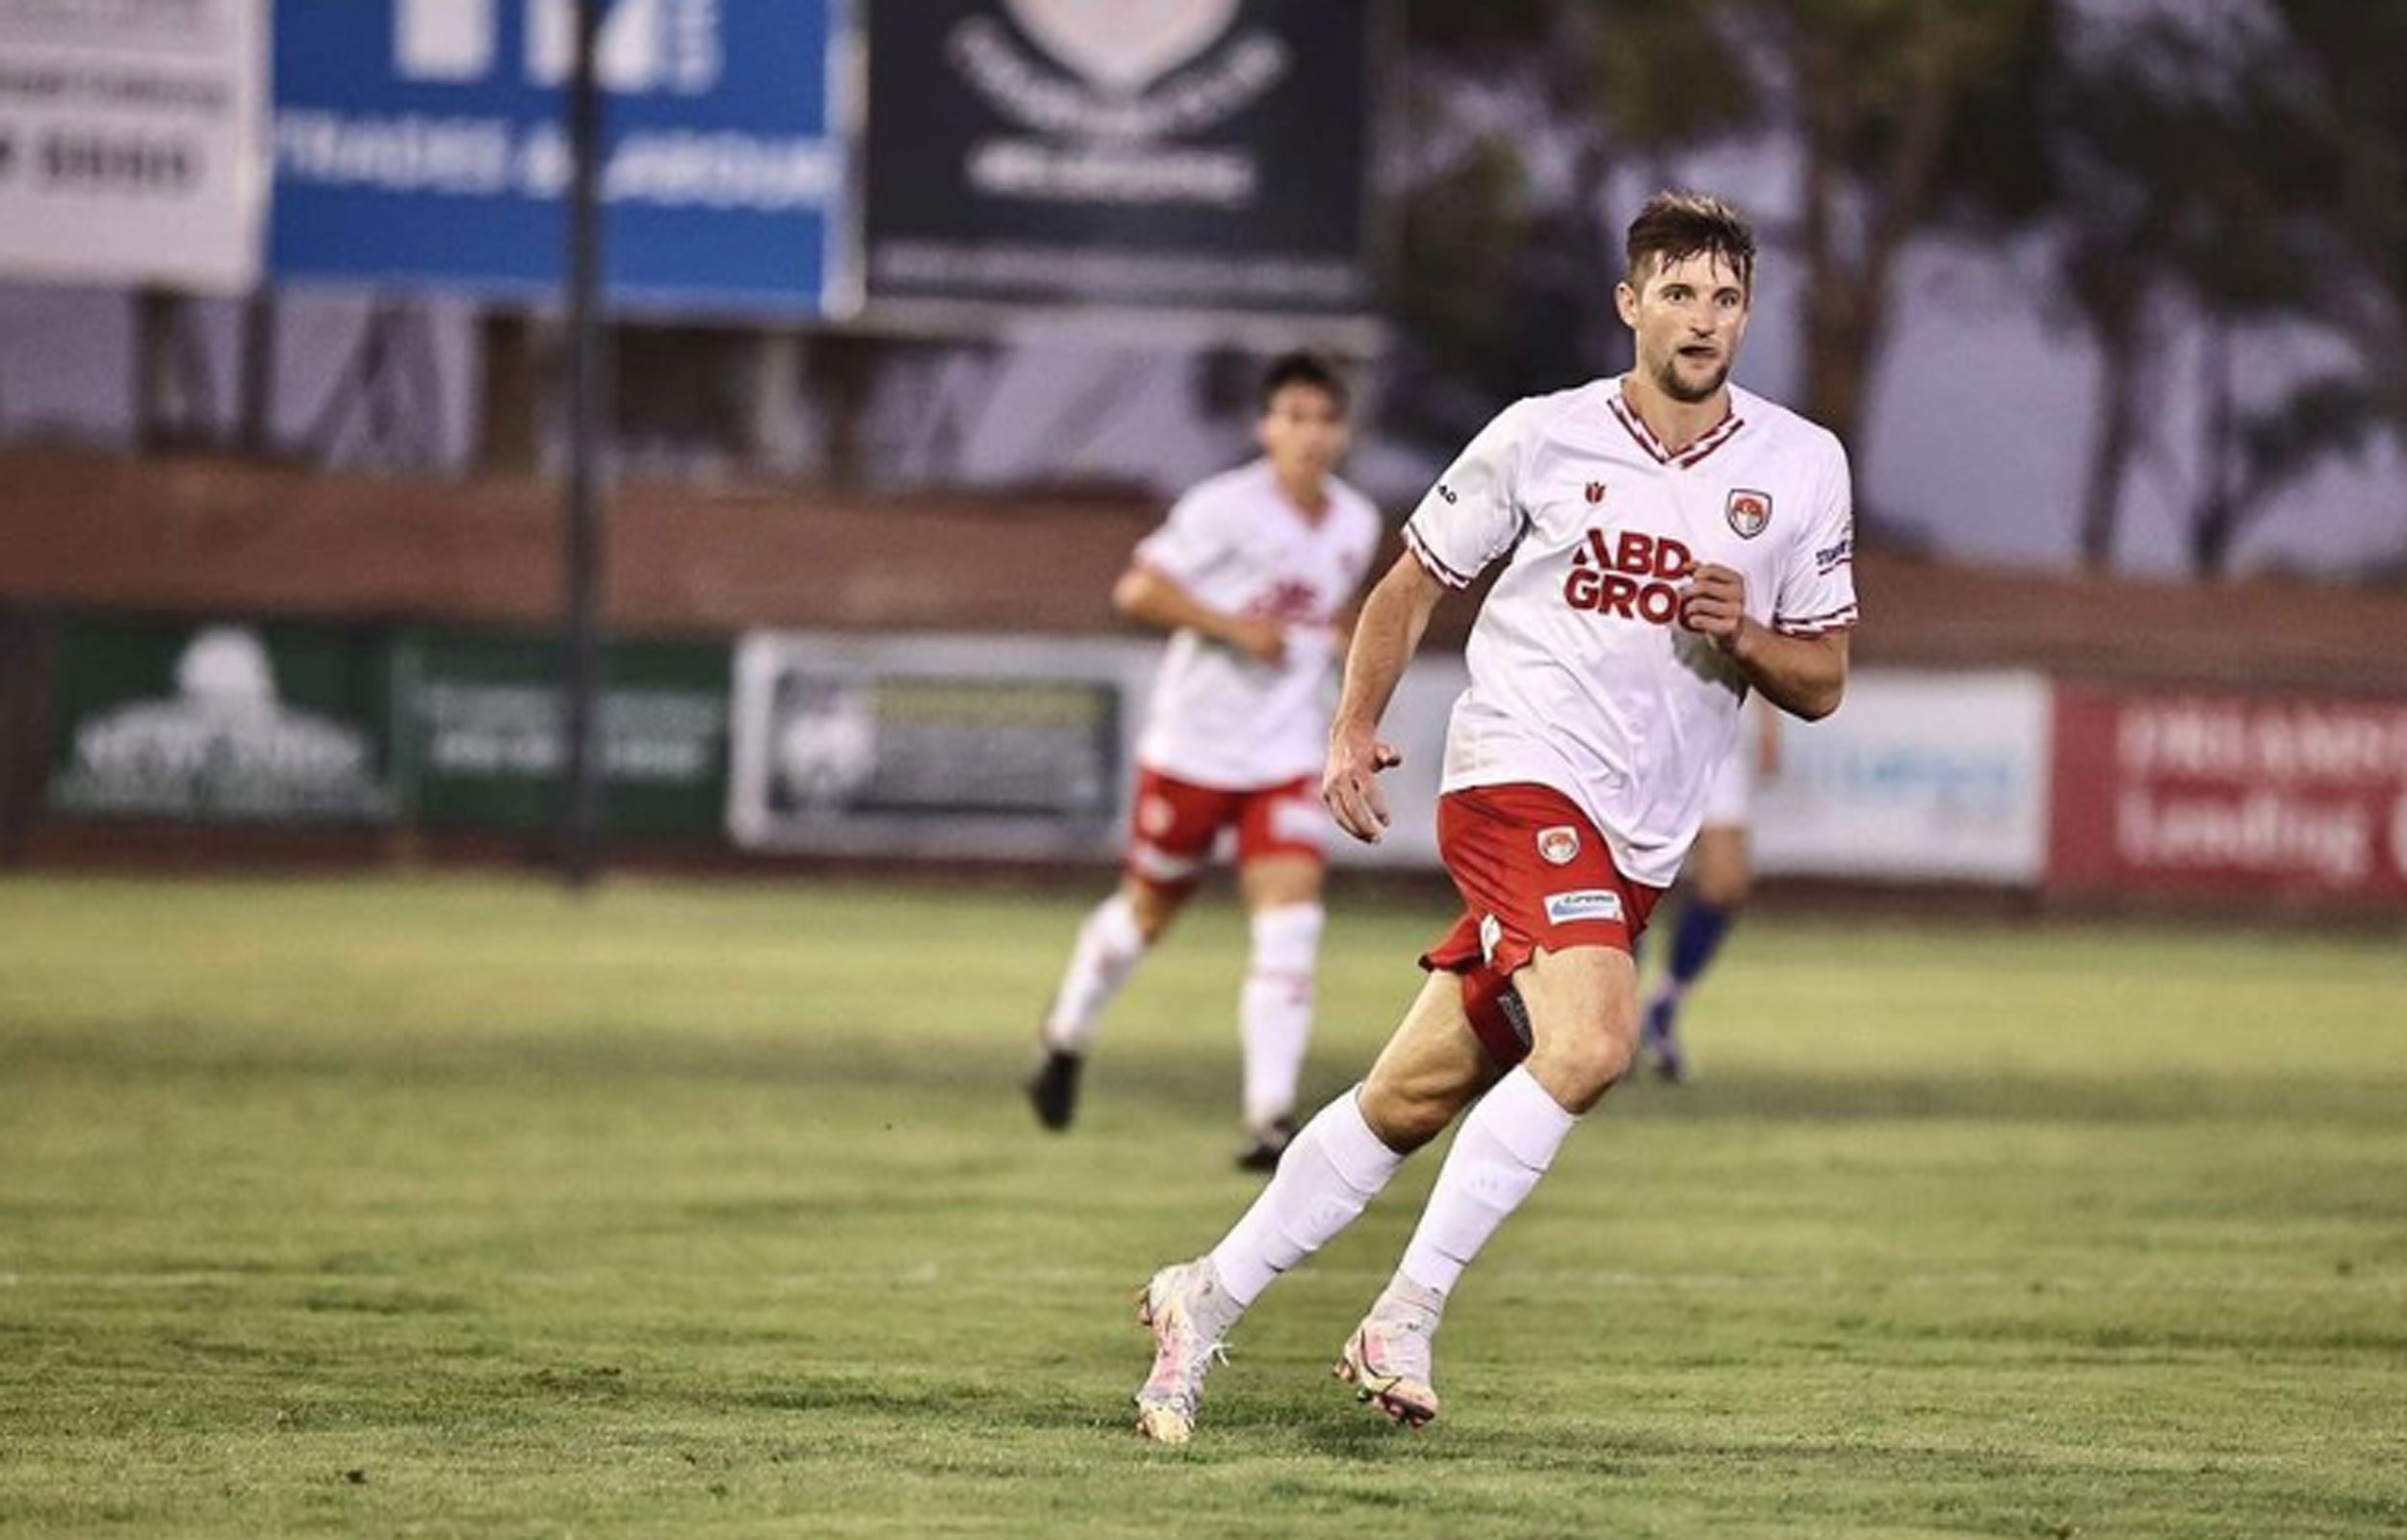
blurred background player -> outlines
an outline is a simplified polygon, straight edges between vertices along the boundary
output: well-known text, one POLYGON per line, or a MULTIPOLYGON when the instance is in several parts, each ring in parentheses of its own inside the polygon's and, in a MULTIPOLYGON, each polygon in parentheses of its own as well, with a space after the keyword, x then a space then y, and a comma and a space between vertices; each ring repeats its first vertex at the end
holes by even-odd
POLYGON ((1778 774, 1780 730, 1775 712, 1757 696, 1748 714, 1747 729, 1716 774, 1709 794, 1704 820, 1684 870, 1687 889, 1663 969, 1642 1016, 1641 1049, 1661 1079, 1675 1084, 1687 1079, 1692 1068, 1678 1036, 1678 1015, 1689 992, 1707 968, 1751 894, 1748 825, 1752 791, 1757 778, 1778 774))
POLYGON ((1074 1115, 1081 1067, 1105 1007, 1191 895, 1222 832, 1233 830, 1240 893, 1250 917, 1251 949, 1237 1014, 1244 1056, 1242 1168, 1271 1169, 1293 1134, 1295 1096, 1311 1023, 1328 818, 1319 799, 1331 680, 1342 618, 1362 582, 1382 529, 1374 505, 1333 474, 1349 444, 1347 389, 1319 357, 1298 351, 1273 361, 1262 379, 1255 434, 1262 457, 1200 483, 1178 500, 1164 525, 1141 543, 1111 597, 1122 613, 1171 634, 1140 744, 1131 827, 1120 887, 1086 917, 1042 1028, 1043 1062, 1025 1089, 1044 1126, 1064 1130, 1074 1115))

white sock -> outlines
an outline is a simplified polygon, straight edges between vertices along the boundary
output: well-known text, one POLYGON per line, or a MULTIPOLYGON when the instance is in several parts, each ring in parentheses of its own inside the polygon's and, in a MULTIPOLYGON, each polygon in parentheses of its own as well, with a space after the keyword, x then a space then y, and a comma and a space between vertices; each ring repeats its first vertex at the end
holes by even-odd
POLYGON ((1090 1046, 1103 1008, 1126 981, 1148 947, 1126 897, 1116 892, 1094 910, 1081 926, 1068 964, 1046 1020, 1043 1035, 1048 1048, 1082 1053, 1090 1046))
POLYGON ((1324 922, 1324 911, 1319 904, 1293 904, 1265 909, 1251 916, 1252 954, 1240 996, 1240 1025, 1244 1064, 1243 1114, 1247 1126, 1259 1130, 1279 1118, 1292 1116, 1312 1019, 1316 953, 1324 922))
POLYGON ((1276 1276, 1295 1266, 1350 1224, 1390 1178, 1403 1158, 1381 1142, 1359 1113, 1357 1087, 1328 1105, 1300 1131, 1285 1152, 1269 1185, 1210 1255, 1211 1266, 1227 1293, 1242 1307, 1250 1305, 1276 1276))
POLYGON ((1523 1065, 1506 1075, 1463 1120, 1404 1257, 1400 1272, 1411 1281, 1443 1296, 1452 1290, 1462 1271, 1503 1221, 1534 1189, 1578 1119, 1554 1100, 1523 1065))

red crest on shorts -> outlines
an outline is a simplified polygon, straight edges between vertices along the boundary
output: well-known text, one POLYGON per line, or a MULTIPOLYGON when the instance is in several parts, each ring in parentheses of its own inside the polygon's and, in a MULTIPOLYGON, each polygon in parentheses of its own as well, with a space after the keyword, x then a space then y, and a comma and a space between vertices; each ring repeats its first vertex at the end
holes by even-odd
POLYGON ((1580 843, 1578 831, 1573 826, 1552 826, 1540 831, 1537 835, 1537 846, 1540 857, 1553 865, 1568 864, 1578 854, 1580 843))
POLYGON ((1597 504, 1602 501, 1606 492, 1606 484, 1601 481, 1591 481, 1586 484, 1585 491, 1586 501, 1592 504, 1597 504))

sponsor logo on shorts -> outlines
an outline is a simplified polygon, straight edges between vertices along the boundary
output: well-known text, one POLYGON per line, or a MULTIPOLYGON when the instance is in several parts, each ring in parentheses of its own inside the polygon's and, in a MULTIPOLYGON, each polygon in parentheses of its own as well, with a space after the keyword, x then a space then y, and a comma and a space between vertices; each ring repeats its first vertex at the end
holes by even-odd
POLYGON ((1479 937, 1484 963, 1493 966, 1496 950, 1502 939, 1502 930, 1501 923, 1493 912, 1483 914, 1479 927, 1479 937))
POLYGON ((1622 900, 1618 892, 1608 889, 1582 889, 1547 895, 1543 901, 1548 922, 1557 925, 1583 920, 1603 920, 1621 922, 1624 918, 1622 900))
POLYGON ((1572 826, 1551 826, 1539 832, 1537 835, 1537 847, 1542 859, 1551 864, 1566 865, 1575 859, 1580 849, 1580 840, 1577 829, 1572 826))
POLYGON ((1155 795, 1145 798, 1138 811, 1137 825, 1141 832, 1150 836, 1157 838, 1171 831, 1176 819, 1176 810, 1168 799, 1155 795))

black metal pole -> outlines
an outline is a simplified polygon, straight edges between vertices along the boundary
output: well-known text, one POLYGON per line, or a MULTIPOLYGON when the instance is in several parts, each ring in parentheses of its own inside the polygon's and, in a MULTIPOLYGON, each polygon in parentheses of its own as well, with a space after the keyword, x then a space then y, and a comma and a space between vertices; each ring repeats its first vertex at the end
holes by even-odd
POLYGON ((599 310, 602 231, 599 187, 602 147, 602 99, 594 67, 602 0, 577 0, 574 64, 567 103, 571 173, 567 213, 566 290, 567 374, 566 557, 567 623, 563 689, 564 747, 559 842, 563 874, 571 886, 582 889, 600 871, 596 819, 599 776, 594 744, 601 637, 599 592, 603 561, 603 500, 597 441, 604 431, 607 403, 599 310))

